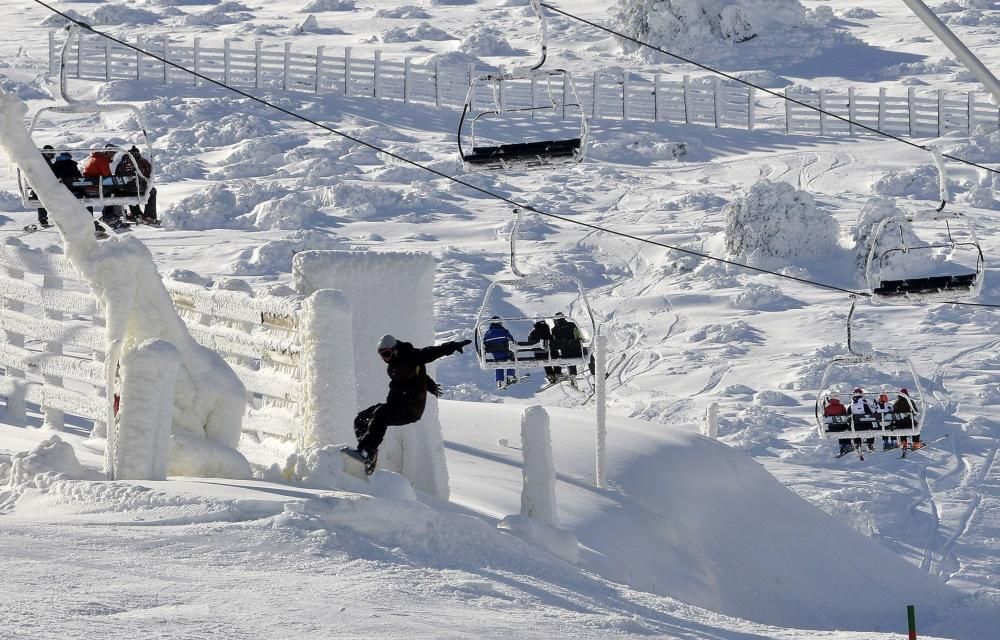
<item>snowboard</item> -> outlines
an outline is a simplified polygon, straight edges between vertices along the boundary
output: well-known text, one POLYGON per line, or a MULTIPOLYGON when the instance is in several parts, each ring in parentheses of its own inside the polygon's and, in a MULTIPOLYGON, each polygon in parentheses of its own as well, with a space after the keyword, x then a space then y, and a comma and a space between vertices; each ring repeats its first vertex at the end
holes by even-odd
POLYGON ((339 452, 344 460, 344 470, 350 475, 366 481, 374 470, 374 462, 371 466, 371 471, 366 470, 367 460, 361 456, 357 450, 346 445, 339 448, 339 452))

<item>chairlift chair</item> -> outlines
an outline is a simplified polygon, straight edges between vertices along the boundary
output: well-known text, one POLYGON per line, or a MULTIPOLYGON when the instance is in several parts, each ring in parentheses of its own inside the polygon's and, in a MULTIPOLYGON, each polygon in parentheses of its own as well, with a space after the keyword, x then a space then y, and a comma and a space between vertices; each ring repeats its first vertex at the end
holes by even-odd
POLYGON ((496 281, 487 287, 475 324, 474 339, 479 365, 482 370, 514 369, 518 380, 535 370, 551 367, 576 367, 579 376, 588 370, 593 340, 597 333, 597 328, 586 292, 578 278, 556 274, 524 274, 518 270, 516 262, 516 240, 522 214, 519 209, 515 209, 516 218, 511 231, 511 270, 515 277, 496 281), (502 358, 497 354, 484 350, 483 337, 491 323, 500 321, 508 330, 529 327, 540 317, 553 317, 546 314, 522 315, 501 315, 493 312, 491 303, 502 291, 534 291, 554 288, 575 289, 581 312, 574 315, 568 309, 562 312, 565 317, 576 325, 582 334, 580 355, 571 357, 561 354, 553 355, 549 344, 525 345, 516 343, 526 341, 527 331, 519 342, 515 333, 515 344, 509 344, 502 358))
POLYGON ((881 221, 875 230, 865 267, 866 283, 874 301, 884 304, 912 304, 917 301, 926 302, 958 300, 976 297, 982 288, 985 268, 985 260, 973 225, 965 215, 959 212, 945 212, 939 209, 889 217, 881 221), (892 260, 908 254, 932 256, 943 252, 950 262, 955 255, 962 253, 975 260, 975 264, 960 265, 960 273, 941 275, 914 274, 907 277, 894 277, 889 270, 892 260), (913 223, 943 225, 944 237, 910 247, 906 240, 906 226, 913 228, 913 223), (962 236, 955 238, 959 231, 952 226, 961 228, 962 236))
POLYGON ((531 167, 581 161, 585 155, 589 124, 571 74, 564 69, 543 69, 547 54, 547 25, 539 0, 529 0, 540 24, 541 52, 539 61, 531 68, 520 68, 508 73, 490 73, 479 75, 471 80, 459 124, 457 138, 460 156, 467 167, 506 169, 514 166, 531 167), (480 93, 489 93, 489 107, 478 107, 480 93), (568 120, 576 124, 567 127, 568 120))
MULTIPOLYGON (((132 105, 121 103, 106 103, 95 100, 81 100, 70 97, 67 87, 68 58, 72 43, 79 38, 80 26, 73 25, 68 28, 68 34, 61 51, 60 64, 59 96, 65 104, 42 108, 33 116, 28 133, 37 141, 39 134, 59 116, 74 116, 107 118, 111 116, 124 114, 138 124, 138 129, 132 133, 132 141, 152 164, 152 147, 139 109, 132 105)), ((137 158, 125 148, 114 149, 117 162, 131 162, 135 169, 134 175, 126 177, 85 178, 66 186, 87 206, 131 205, 144 207, 154 186, 154 171, 150 171, 150 175, 141 175, 137 158)), ((17 180, 24 207, 37 208, 43 206, 21 170, 17 168, 17 180)), ((53 145, 52 153, 90 154, 95 151, 110 151, 103 146, 91 147, 71 147, 63 145, 53 145)), ((115 136, 123 136, 122 131, 116 131, 115 136)))
POLYGON ((848 354, 833 359, 825 369, 816 396, 814 413, 820 437, 830 439, 844 439, 873 438, 877 436, 902 437, 918 436, 923 428, 928 408, 920 380, 912 361, 904 356, 886 353, 859 353, 854 350, 851 339, 851 323, 855 309, 855 300, 852 305, 848 318, 848 354), (896 372, 893 385, 875 384, 879 391, 862 394, 868 398, 883 393, 892 397, 905 387, 908 393, 902 397, 906 398, 910 409, 908 414, 887 413, 881 416, 877 415, 851 418, 847 416, 824 416, 824 409, 831 398, 851 398, 854 388, 863 387, 864 378, 872 375, 864 370, 877 369, 884 379, 886 372, 896 372), (908 427, 896 427, 909 423, 908 427))

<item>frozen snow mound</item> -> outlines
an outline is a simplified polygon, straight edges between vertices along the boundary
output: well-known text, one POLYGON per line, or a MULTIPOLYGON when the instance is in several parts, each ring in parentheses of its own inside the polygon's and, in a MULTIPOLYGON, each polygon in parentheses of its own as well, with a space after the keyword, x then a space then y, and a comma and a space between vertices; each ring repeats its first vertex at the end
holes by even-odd
POLYGON ((524 51, 514 49, 504 37, 499 29, 491 26, 484 26, 469 34, 459 45, 459 51, 476 56, 506 56, 523 55, 524 51))
POLYGON ((880 196, 911 198, 927 200, 937 200, 940 194, 939 187, 939 172, 934 164, 925 164, 914 168, 905 170, 888 172, 876 180, 872 187, 873 193, 880 196))
POLYGON ((818 209, 811 194, 798 190, 786 183, 775 183, 765 179, 754 184, 747 193, 724 209, 725 223, 725 246, 729 257, 753 262, 761 259, 811 257, 830 254, 838 246, 839 226, 831 215, 818 209))
POLYGON ((300 13, 311 13, 333 11, 352 11, 356 8, 354 0, 312 0, 299 10, 300 13))
MULTIPOLYGON (((620 30, 627 35, 667 50, 692 54, 715 63, 735 64, 744 69, 764 66, 760 62, 767 60, 779 60, 784 63, 809 58, 838 43, 853 39, 844 32, 835 30, 823 24, 807 11, 798 0, 618 0, 615 10, 615 23, 620 30)), ((667 60, 667 56, 624 39, 618 39, 622 50, 650 62, 667 60)))
POLYGON ((115 4, 104 4, 96 9, 90 16, 91 24, 110 25, 123 25, 154 24, 159 21, 159 16, 155 13, 146 10, 115 4))
POLYGON ((232 266, 232 272, 236 275, 266 275, 291 272, 292 260, 295 254, 307 250, 331 250, 345 247, 346 240, 331 233, 310 229, 297 229, 282 239, 270 240, 260 246, 244 250, 232 266))

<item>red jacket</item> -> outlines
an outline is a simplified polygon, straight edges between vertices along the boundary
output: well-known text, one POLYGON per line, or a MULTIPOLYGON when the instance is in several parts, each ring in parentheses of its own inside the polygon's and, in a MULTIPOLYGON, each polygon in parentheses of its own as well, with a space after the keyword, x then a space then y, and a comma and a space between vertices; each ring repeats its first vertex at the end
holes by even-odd
POLYGON ((839 399, 835 398, 831 398, 824 409, 824 416, 840 416, 847 415, 847 407, 841 403, 839 399))
POLYGON ((104 152, 94 151, 88 158, 84 164, 82 173, 84 177, 109 177, 112 175, 110 165, 110 160, 104 152))

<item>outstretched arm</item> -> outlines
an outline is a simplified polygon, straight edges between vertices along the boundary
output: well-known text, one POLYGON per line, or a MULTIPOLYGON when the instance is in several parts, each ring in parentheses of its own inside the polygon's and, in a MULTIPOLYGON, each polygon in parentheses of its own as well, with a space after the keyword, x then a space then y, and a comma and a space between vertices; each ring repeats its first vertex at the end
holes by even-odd
POLYGON ((463 340, 459 341, 450 341, 442 344, 422 348, 417 352, 420 362, 425 364, 442 357, 462 352, 462 348, 471 343, 471 340, 463 340))

